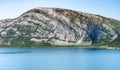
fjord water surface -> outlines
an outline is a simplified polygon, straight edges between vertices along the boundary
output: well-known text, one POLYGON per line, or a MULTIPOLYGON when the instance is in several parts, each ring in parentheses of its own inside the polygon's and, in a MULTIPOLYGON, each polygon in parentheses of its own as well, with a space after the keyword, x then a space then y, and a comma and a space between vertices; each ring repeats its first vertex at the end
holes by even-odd
POLYGON ((113 50, 101 49, 79 48, 0 48, 0 70, 120 70, 120 50, 113 50))

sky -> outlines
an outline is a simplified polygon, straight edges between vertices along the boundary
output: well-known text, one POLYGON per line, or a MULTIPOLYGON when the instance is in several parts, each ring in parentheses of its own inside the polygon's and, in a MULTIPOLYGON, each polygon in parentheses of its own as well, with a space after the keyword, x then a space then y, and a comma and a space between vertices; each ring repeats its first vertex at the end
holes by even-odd
POLYGON ((13 18, 15 18, 19 16, 23 13, 29 10, 30 9, 38 7, 52 7, 65 8, 74 10, 79 11, 90 13, 95 14, 97 14, 108 17, 120 20, 120 0, 0 0, 0 19, 13 18))

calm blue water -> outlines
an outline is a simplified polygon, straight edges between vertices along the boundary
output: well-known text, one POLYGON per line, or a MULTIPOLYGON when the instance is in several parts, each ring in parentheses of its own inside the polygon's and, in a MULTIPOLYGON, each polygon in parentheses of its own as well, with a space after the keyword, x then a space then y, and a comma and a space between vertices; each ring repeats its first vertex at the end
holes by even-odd
POLYGON ((114 50, 96 49, 90 49, 72 48, 31 48, 33 49, 27 48, 0 48, 0 70, 120 70, 120 50, 114 50))

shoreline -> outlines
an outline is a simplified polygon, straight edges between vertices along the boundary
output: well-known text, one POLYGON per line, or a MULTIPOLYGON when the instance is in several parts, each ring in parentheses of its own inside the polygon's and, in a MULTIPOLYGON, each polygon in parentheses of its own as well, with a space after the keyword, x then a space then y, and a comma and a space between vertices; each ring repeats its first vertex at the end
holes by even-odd
POLYGON ((0 46, 0 48, 82 48, 86 49, 84 48, 88 49, 86 48, 93 49, 109 49, 107 50, 111 49, 109 50, 114 49, 120 49, 120 48, 116 47, 112 47, 104 46, 82 46, 72 45, 68 46, 67 44, 67 46, 59 45, 60 46, 57 45, 55 46, 0 46))

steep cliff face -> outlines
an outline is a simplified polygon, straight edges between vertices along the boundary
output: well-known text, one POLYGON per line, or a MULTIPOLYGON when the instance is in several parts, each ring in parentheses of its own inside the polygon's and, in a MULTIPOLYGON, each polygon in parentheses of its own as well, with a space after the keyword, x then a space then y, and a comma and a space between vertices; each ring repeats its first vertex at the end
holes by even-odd
MULTIPOLYGON (((3 45, 10 45, 27 46, 31 46, 50 45, 90 45, 94 44, 105 45, 110 45, 110 43, 119 42, 120 42, 120 40, 117 38, 120 38, 120 21, 109 18, 103 17, 103 16, 86 13, 70 10, 66 9, 54 8, 34 8, 24 13, 20 16, 14 19, 9 19, 1 20, 0 23, 0 44, 3 45), (118 39, 117 41, 115 40, 118 39)), ((120 46, 119 44, 118 46, 120 46)))

